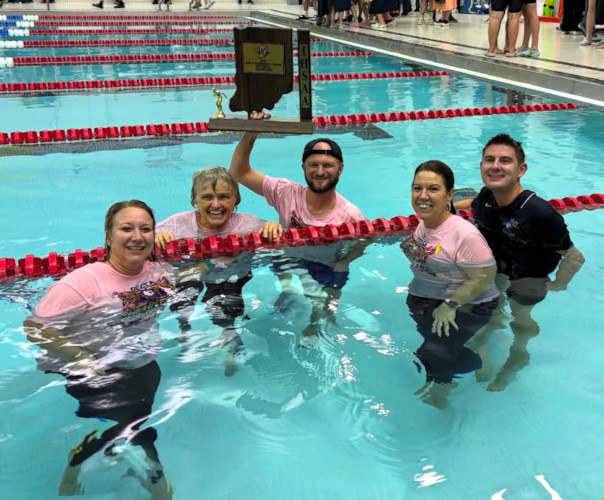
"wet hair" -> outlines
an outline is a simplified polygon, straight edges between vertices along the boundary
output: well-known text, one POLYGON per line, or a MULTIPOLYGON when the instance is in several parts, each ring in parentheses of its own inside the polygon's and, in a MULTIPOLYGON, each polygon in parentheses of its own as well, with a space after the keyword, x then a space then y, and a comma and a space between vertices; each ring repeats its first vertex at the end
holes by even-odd
POLYGON ((212 166, 195 172, 192 179, 191 198, 191 204, 193 207, 197 207, 197 199, 199 191, 206 185, 210 184, 215 192, 218 181, 222 180, 226 183, 235 199, 235 208, 241 203, 241 196, 239 190, 238 184, 226 168, 218 166, 212 166))
POLYGON ((504 145, 509 146, 513 148, 517 159, 519 164, 521 165, 525 163, 525 153, 522 147, 522 142, 517 141, 507 134, 498 134, 490 139, 484 147, 482 152, 482 156, 484 156, 485 151, 489 146, 494 145, 504 145))
MULTIPOLYGON (((109 208, 106 214, 104 227, 106 236, 112 232, 115 215, 123 209, 131 207, 138 208, 146 211, 152 219, 152 223, 153 231, 155 231, 155 225, 156 223, 153 211, 147 204, 139 200, 131 200, 127 201, 123 201, 115 203, 109 208)), ((111 252, 111 248, 107 243, 107 242, 105 237, 105 261, 108 260, 111 252)))
MULTIPOLYGON (((453 172, 450 167, 443 162, 438 160, 431 160, 424 162, 417 167, 414 173, 414 179, 421 171, 426 171, 434 173, 440 176, 443 180, 446 191, 449 192, 454 189, 455 180, 453 172)), ((452 213, 456 213, 453 203, 451 201, 449 209, 452 213)))

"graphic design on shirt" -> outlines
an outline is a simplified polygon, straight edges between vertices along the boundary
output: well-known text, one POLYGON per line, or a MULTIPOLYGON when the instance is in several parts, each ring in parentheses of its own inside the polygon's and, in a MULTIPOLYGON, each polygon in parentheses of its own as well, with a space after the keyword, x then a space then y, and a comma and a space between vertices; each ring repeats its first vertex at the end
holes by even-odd
POLYGON ((411 262, 411 267, 431 274, 435 274, 427 269, 427 259, 432 255, 438 254, 441 250, 441 246, 428 245, 423 239, 412 236, 401 243, 401 248, 407 257, 411 262))
POLYGON ((298 216, 294 209, 291 211, 290 222, 289 227, 292 228, 301 229, 309 226, 307 225, 309 224, 304 223, 302 219, 298 216))
POLYGON ((526 242, 520 239, 519 236, 520 227, 518 221, 511 217, 508 221, 503 221, 502 226, 502 231, 506 236, 512 240, 520 241, 526 244, 526 242))
POLYGON ((138 323, 150 316, 150 312, 161 306, 167 301, 168 297, 167 290, 171 290, 175 287, 168 281, 167 276, 163 276, 156 282, 151 281, 134 287, 129 292, 115 292, 112 298, 119 298, 122 302, 122 310, 125 316, 122 322, 128 326, 138 323))

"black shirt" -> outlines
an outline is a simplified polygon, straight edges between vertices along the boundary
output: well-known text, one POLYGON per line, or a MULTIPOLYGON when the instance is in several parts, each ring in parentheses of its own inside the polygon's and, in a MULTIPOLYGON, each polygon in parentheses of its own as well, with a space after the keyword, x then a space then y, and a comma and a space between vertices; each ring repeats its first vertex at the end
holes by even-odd
POLYGON ((528 277, 545 277, 556 268, 562 257, 556 252, 568 250, 572 245, 569 233, 562 216, 555 211, 547 202, 528 189, 522 192, 506 207, 498 207, 492 192, 485 186, 471 204, 475 214, 475 223, 487 241, 493 252, 497 263, 498 272, 503 273, 513 279, 528 277))

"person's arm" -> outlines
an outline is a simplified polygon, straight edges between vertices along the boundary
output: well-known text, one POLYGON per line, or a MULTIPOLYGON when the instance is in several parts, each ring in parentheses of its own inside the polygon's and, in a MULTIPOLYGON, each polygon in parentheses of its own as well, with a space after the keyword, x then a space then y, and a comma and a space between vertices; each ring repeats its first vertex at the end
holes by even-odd
POLYGON ((549 291, 558 291, 565 290, 572 279, 585 262, 585 259, 582 253, 575 247, 571 246, 567 251, 558 251, 562 258, 555 275, 555 279, 546 285, 549 291))
MULTIPOLYGON (((491 266, 478 268, 464 268, 463 270, 468 279, 460 286, 455 291, 449 300, 457 304, 457 307, 464 305, 488 290, 493 286, 497 269, 495 265, 491 266)), ((434 320, 432 330, 435 333, 440 337, 444 333, 445 336, 449 336, 449 326, 459 329, 455 322, 456 307, 452 307, 443 302, 434 310, 433 315, 434 320)))
POLYGON ((373 243, 374 239, 369 237, 368 239, 360 240, 341 258, 337 260, 334 264, 333 268, 335 272, 345 272, 349 270, 349 264, 364 254, 364 250, 371 244, 373 243))
POLYGON ((29 341, 43 349, 53 356, 62 358, 69 366, 70 370, 79 371, 88 369, 93 370, 96 360, 90 352, 72 343, 67 339, 64 338, 60 331, 50 327, 46 327, 30 318, 24 321, 24 331, 29 341))
POLYGON ((471 205, 473 201, 473 199, 466 199, 462 200, 459 200, 453 204, 454 208, 457 210, 468 209, 472 209, 471 205))
MULTIPOLYGON (((265 175, 251 168, 250 163, 250 155, 258 135, 258 133, 246 132, 240 140, 232 156, 229 172, 235 180, 254 192, 262 196, 263 192, 262 188, 265 175)), ((257 112, 252 112, 249 116, 250 119, 257 120, 269 119, 271 115, 269 113, 257 112)))

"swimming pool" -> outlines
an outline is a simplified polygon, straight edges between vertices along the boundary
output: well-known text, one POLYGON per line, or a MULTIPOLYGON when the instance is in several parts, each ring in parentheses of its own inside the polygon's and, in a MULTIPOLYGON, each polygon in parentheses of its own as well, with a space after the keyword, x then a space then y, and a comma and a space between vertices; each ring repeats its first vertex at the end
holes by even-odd
MULTIPOLYGON (((200 306, 186 347, 179 343, 176 319, 166 311, 160 324, 167 340, 159 360, 163 375, 150 422, 159 432, 157 447, 177 498, 335 498, 509 499, 556 498, 545 485, 564 498, 600 498, 604 455, 599 444, 603 406, 601 365, 604 349, 597 335, 602 305, 600 248, 604 242, 600 210, 565 215, 574 242, 587 261, 566 292, 553 293, 533 311, 542 333, 528 345, 532 361, 503 392, 490 393, 470 375, 462 379, 445 411, 422 404, 414 393, 425 380, 413 363, 413 352, 421 342, 404 304, 411 272, 394 238, 374 243, 351 267, 351 278, 344 289, 335 325, 325 325, 327 335, 315 349, 297 348, 309 307, 302 297, 279 315, 273 310, 279 287, 269 267, 270 255, 258 254, 253 279, 246 287, 245 351, 235 376, 223 376, 223 353, 210 345, 219 333, 200 306)), ((97 146, 111 149, 72 152, 52 146, 47 154, 0 156, 0 256, 18 257, 93 248, 101 244, 103 216, 108 205, 117 199, 142 198, 155 208, 158 220, 187 209, 191 173, 206 165, 227 165, 237 137, 232 134, 214 134, 149 142, 99 142, 97 146)), ((372 218, 411 214, 409 190, 413 168, 430 157, 445 160, 455 171, 458 187, 480 187, 478 167, 482 145, 492 136, 504 130, 525 144, 529 169, 524 185, 547 199, 602 192, 601 146, 604 114, 586 109, 332 127, 322 130, 342 146, 346 166, 338 189, 372 218)), ((38 373, 34 360, 35 347, 26 341, 20 326, 28 314, 24 301, 36 301, 50 278, 0 285, 0 406, 0 476, 13 498, 54 498, 67 453, 87 433, 107 424, 75 417, 75 401, 65 394, 60 377, 38 373)), ((192 90, 2 98, 3 131, 109 126, 206 120, 215 108, 210 88, 192 90)), ((528 96, 456 75, 432 78, 314 82, 315 115, 508 105, 517 100, 559 102, 543 96, 528 96)), ((95 67, 13 68, 0 73, 1 82, 95 78, 139 78, 147 71, 196 75, 233 74, 228 64, 198 65, 186 63, 95 67)), ((95 456, 85 463, 81 476, 88 496, 95 498, 147 498, 137 482, 123 475, 141 459, 138 450, 126 446, 114 457, 95 456)), ((251 161, 268 174, 300 180, 300 155, 308 137, 270 137, 258 139, 251 161)), ((312 60, 315 73, 412 71, 409 64, 379 56, 312 60)), ((496 368, 505 360, 512 336, 508 326, 499 329, 489 344, 496 368)), ((264 200, 244 189, 240 210, 270 219, 275 216, 264 200)), ((289 94, 278 103, 274 115, 295 115, 298 97, 289 94)), ((320 45, 322 51, 347 50, 332 43, 320 45)))

